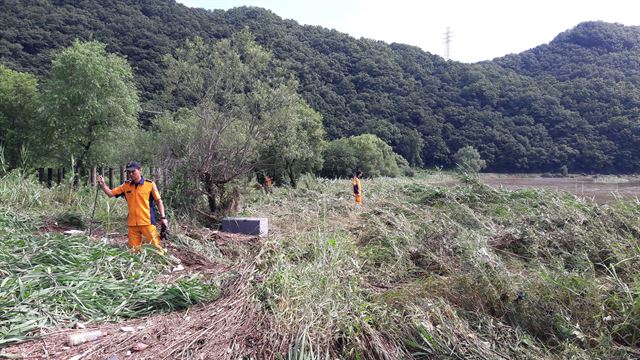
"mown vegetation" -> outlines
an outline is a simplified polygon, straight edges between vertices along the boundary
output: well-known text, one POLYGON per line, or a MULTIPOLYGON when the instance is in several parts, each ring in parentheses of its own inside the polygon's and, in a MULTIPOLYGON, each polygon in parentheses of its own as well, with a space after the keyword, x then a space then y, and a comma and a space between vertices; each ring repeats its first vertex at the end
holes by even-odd
MULTIPOLYGON (((94 196, 91 188, 74 189, 64 185, 46 190, 31 177, 25 178, 23 173, 15 171, 0 178, 0 303, 3 309, 0 315, 0 348, 21 341, 45 328, 74 326, 78 323, 94 324, 98 322, 112 321, 187 308, 201 302, 215 300, 219 295, 219 284, 214 280, 199 276, 182 278, 172 283, 158 282, 158 276, 169 271, 175 265, 152 249, 145 250, 142 255, 130 253, 128 249, 109 244, 106 238, 89 238, 85 234, 68 236, 61 233, 61 228, 82 228, 89 223, 94 196)), ((117 229, 123 222, 123 207, 110 207, 109 199, 100 199, 98 216, 103 231, 117 229)))
MULTIPOLYGON (((253 303, 259 308, 260 342, 279 350, 282 357, 292 359, 375 358, 509 358, 548 359, 635 358, 640 340, 638 316, 638 247, 640 202, 622 200, 606 205, 592 204, 567 193, 531 189, 511 192, 493 189, 469 180, 451 188, 436 184, 450 175, 421 175, 415 178, 381 178, 365 181, 365 207, 354 210, 348 182, 303 176, 297 189, 278 187, 272 195, 264 195, 246 185, 243 195, 242 215, 269 217, 271 232, 252 261, 259 276, 250 283, 253 303)), ((86 220, 91 210, 91 189, 73 190, 71 198, 67 188, 46 189, 13 173, 1 178, 2 263, 3 345, 16 340, 44 326, 70 326, 77 321, 94 323, 180 308, 218 297, 217 285, 198 277, 173 284, 159 284, 153 280, 166 268, 166 262, 152 253, 142 257, 85 236, 66 237, 37 230, 41 224, 54 219, 68 219, 71 212, 86 220)), ((115 205, 106 197, 98 204, 98 221, 115 226, 124 220, 123 206, 115 205)), ((172 239, 186 238, 182 233, 172 239)))
MULTIPOLYGON (((40 80, 48 79, 52 56, 62 48, 71 46, 76 39, 104 42, 107 51, 125 57, 131 65, 142 103, 141 122, 148 126, 156 112, 168 110, 161 94, 166 90, 164 57, 196 37, 213 42, 229 38, 246 27, 264 49, 268 50, 296 80, 299 93, 308 105, 322 116, 328 140, 373 133, 391 146, 413 166, 455 166, 453 155, 463 146, 472 146, 479 150, 490 171, 519 172, 556 172, 564 165, 571 172, 637 172, 640 168, 640 125, 638 121, 640 103, 639 27, 588 21, 557 36, 548 43, 522 53, 476 64, 464 64, 448 61, 412 46, 353 38, 343 33, 314 26, 302 26, 263 9, 242 7, 227 11, 190 9, 171 1, 65 2, 56 1, 26 2, 4 1, 0 7, 0 63, 13 70, 37 75, 40 80)), ((194 99, 184 94, 173 99, 175 104, 195 106, 194 99)))
POLYGON ((569 194, 542 190, 499 191, 473 182, 451 188, 433 185, 433 177, 417 179, 377 179, 365 182, 365 207, 360 211, 352 209, 346 182, 306 178, 303 187, 295 191, 279 191, 265 202, 250 206, 251 214, 268 216, 276 230, 265 243, 259 264, 268 277, 258 287, 258 299, 282 336, 295 344, 291 349, 304 349, 306 358, 505 358, 550 359, 635 358, 639 337, 636 317, 638 302, 638 247, 640 204, 636 201, 622 201, 607 205, 588 203, 569 194))

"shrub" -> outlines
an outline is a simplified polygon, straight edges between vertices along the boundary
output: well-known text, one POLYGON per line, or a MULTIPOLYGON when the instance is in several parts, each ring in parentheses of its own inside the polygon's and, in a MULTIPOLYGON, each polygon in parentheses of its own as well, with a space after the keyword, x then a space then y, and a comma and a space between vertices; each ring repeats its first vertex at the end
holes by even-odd
POLYGON ((364 175, 369 177, 382 176, 389 176, 394 177, 400 175, 400 166, 404 165, 408 167, 406 160, 393 152, 392 148, 375 135, 367 134, 338 139, 330 142, 324 153, 324 165, 322 171, 323 176, 330 177, 348 177, 357 169, 363 170, 364 175), (399 165, 399 160, 404 163, 399 165))
POLYGON ((466 146, 459 149, 454 156, 455 162, 459 170, 463 173, 472 173, 472 174, 480 172, 486 165, 486 161, 481 159, 479 152, 475 148, 471 146, 466 146))

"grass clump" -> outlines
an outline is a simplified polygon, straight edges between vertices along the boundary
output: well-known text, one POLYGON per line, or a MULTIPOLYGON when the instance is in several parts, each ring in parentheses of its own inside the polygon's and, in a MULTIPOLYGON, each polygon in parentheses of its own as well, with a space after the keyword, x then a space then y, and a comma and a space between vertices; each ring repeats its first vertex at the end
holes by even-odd
POLYGON ((57 223, 60 225, 69 227, 77 229, 85 229, 86 225, 84 220, 81 215, 76 211, 68 210, 56 216, 57 223))
MULTIPOLYGON (((358 332, 367 310, 366 293, 361 286, 361 279, 357 270, 359 265, 355 256, 355 247, 353 241, 337 233, 327 236, 312 235, 296 238, 290 241, 266 244, 267 247, 278 247, 276 252, 262 254, 273 261, 265 270, 267 277, 258 289, 259 299, 266 305, 266 310, 272 314, 275 326, 282 330, 281 334, 294 334, 298 342, 312 339, 314 346, 309 350, 330 349, 346 338, 344 334, 358 332)), ((342 344, 341 347, 348 347, 350 344, 342 344)))
POLYGON ((353 209, 348 181, 317 181, 305 189, 279 193, 252 208, 253 215, 270 217, 270 221, 280 232, 271 238, 271 250, 262 254, 261 263, 268 277, 261 287, 259 300, 269 308, 277 330, 289 334, 287 350, 306 348, 310 358, 406 358, 413 359, 448 358, 513 358, 544 359, 635 358, 633 348, 638 346, 638 289, 636 275, 640 269, 638 249, 640 207, 636 201, 622 201, 606 205, 590 203, 566 193, 534 189, 514 191, 497 190, 473 181, 451 186, 440 185, 425 175, 411 179, 374 179, 365 181, 364 209, 353 209), (339 239, 339 253, 328 244, 330 239, 339 239), (324 256, 328 250, 337 258, 324 256))

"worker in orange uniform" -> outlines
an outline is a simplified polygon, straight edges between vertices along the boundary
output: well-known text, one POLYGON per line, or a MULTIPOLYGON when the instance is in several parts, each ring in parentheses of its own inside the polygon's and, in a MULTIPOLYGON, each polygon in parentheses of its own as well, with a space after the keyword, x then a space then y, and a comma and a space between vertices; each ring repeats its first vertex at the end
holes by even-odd
POLYGON ((154 246, 164 254, 164 250, 160 244, 160 239, 155 225, 156 223, 154 207, 154 202, 156 203, 160 214, 160 219, 163 225, 168 227, 168 222, 166 218, 165 211, 161 198, 156 185, 153 181, 146 179, 142 176, 139 163, 135 161, 130 161, 126 166, 127 175, 129 180, 112 190, 106 185, 103 177, 99 176, 98 181, 104 192, 110 197, 124 196, 127 202, 128 208, 128 245, 135 251, 140 251, 143 236, 146 241, 154 246))
POLYGON ((355 198, 355 207, 358 208, 362 206, 362 187, 360 179, 361 175, 362 177, 362 172, 358 169, 354 174, 354 176, 352 181, 354 198, 355 198))
POLYGON ((273 178, 268 175, 266 175, 264 181, 264 190, 266 194, 271 194, 272 192, 272 190, 273 178))

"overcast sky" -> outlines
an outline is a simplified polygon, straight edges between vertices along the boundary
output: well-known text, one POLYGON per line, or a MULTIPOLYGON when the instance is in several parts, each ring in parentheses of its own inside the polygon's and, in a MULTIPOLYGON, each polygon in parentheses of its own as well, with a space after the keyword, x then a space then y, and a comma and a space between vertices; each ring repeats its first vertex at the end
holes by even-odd
POLYGON ((296 20, 300 24, 317 25, 347 33, 357 38, 363 37, 418 46, 424 50, 445 57, 444 37, 448 26, 451 34, 449 59, 465 62, 488 60, 511 53, 518 53, 536 46, 550 42, 558 34, 584 21, 599 20, 630 25, 640 25, 640 0, 538 0, 534 1, 502 0, 325 0, 177 0, 187 6, 211 9, 227 9, 244 5, 266 8, 283 18, 296 20))

